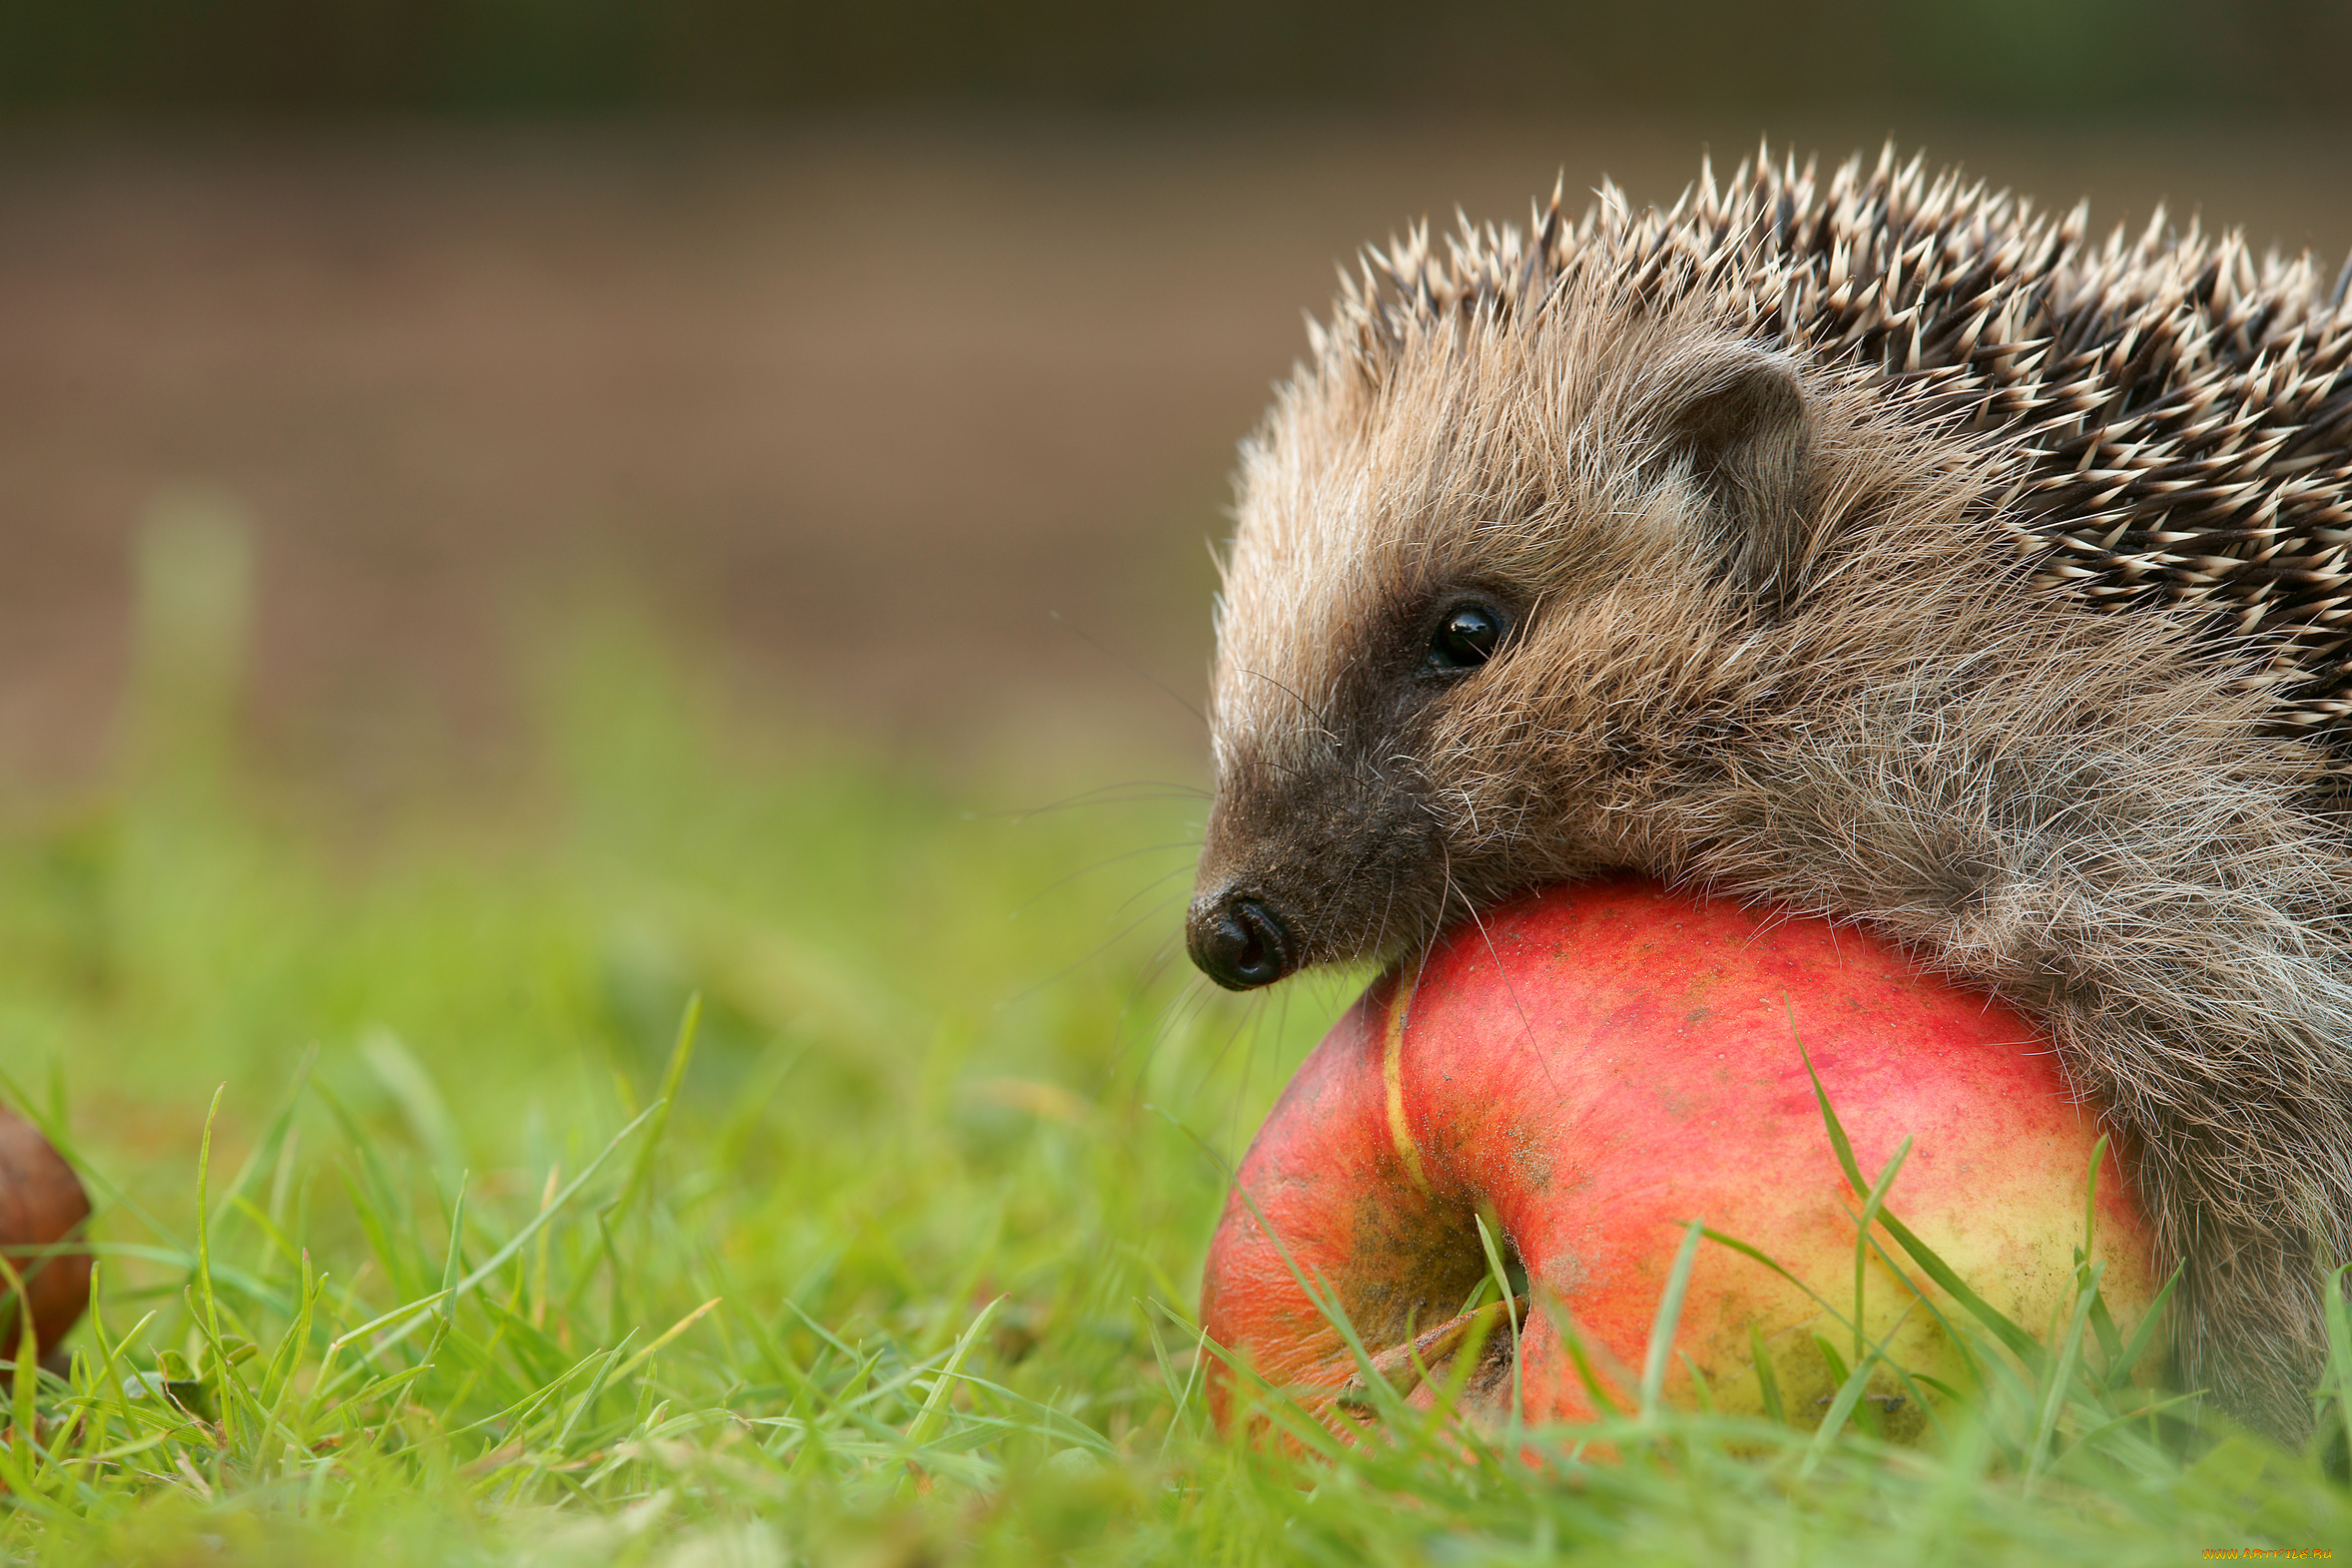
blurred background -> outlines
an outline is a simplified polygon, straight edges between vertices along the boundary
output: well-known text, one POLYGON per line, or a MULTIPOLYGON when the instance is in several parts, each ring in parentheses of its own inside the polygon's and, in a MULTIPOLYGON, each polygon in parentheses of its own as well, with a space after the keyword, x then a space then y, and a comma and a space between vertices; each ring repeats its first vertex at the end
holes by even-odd
POLYGON ((1692 5, 1285 3, 760 5, 704 0, 0 0, 0 778, 19 799, 50 800, 102 782, 120 757, 137 530, 177 510, 229 518, 251 544, 240 752, 365 813, 528 778, 528 629, 587 599, 627 598, 696 650, 746 709, 935 759, 1109 753, 1198 775, 1209 594, 1230 456, 1356 247, 1424 217, 1515 217, 1558 176, 1575 196, 1610 174, 1640 200, 1672 199, 1707 149, 1728 163, 1764 138, 1832 158, 1888 137, 2055 204, 2089 197, 2095 223, 2142 222, 2157 202, 2281 247, 2341 256, 2352 239, 2352 2, 2100 0, 1692 5))

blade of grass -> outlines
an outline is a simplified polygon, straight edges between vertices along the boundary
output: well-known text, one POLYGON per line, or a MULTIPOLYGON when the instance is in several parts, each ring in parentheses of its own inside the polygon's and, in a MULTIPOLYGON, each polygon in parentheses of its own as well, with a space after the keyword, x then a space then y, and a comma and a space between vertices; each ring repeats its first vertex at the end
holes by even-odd
POLYGON ((7 1434, 8 1470, 12 1489, 21 1495, 44 1495, 37 1482, 38 1470, 31 1457, 37 1432, 38 1342, 31 1298, 19 1271, 4 1255, 0 1255, 0 1279, 7 1289, 0 1299, 13 1312, 18 1334, 11 1367, 11 1431, 7 1434))
POLYGON ((624 1222, 640 1198, 650 1191, 654 1166, 673 1107, 694 1053, 703 1007, 702 995, 698 990, 687 999, 654 1104, 648 1110, 655 1117, 647 1136, 640 1145, 627 1182, 612 1207, 616 1223, 624 1222))
POLYGON ((909 1450, 919 1449, 930 1442, 938 1427, 946 1418, 948 1391, 977 1338, 1006 1297, 999 1296, 983 1306, 951 1349, 944 1364, 937 1373, 922 1405, 906 1429, 905 1440, 909 1450))
POLYGON ((377 1356, 399 1344, 406 1330, 425 1319, 442 1301, 445 1293, 437 1292, 400 1305, 329 1340, 321 1359, 321 1365, 305 1402, 305 1411, 316 1412, 329 1400, 337 1398, 342 1383, 361 1374, 377 1356), (382 1329, 385 1336, 375 1342, 351 1366, 336 1374, 333 1366, 344 1348, 382 1329))
POLYGON ((2095 1256, 2096 1215, 2096 1197, 2100 1165, 2108 1144, 2107 1134, 2102 1133, 2095 1142, 2090 1155, 2085 1190, 2082 1253, 2085 1260, 2095 1256))
POLYGON ((210 1249, 211 1211, 208 1196, 210 1161, 215 1123, 228 1085, 224 1082, 216 1091, 207 1115, 201 1144, 197 1188, 197 1264, 195 1284, 197 1327, 208 1345, 216 1405, 228 1440, 233 1447, 258 1441, 267 1429, 267 1414, 236 1369, 236 1360, 221 1327, 220 1308, 214 1287, 210 1249), (260 1423, 248 1431, 244 1422, 248 1416, 260 1423))
POLYGON ((600 1398, 634 1333, 632 1329, 607 1355, 585 1391, 571 1409, 538 1467, 539 1472, 543 1473, 547 1465, 566 1455, 572 1435, 600 1398))
MULTIPOLYGON (((1320 1288, 1307 1276, 1253 1195, 1239 1183, 1238 1172, 1223 1160, 1208 1143, 1172 1117, 1159 1113, 1182 1133, 1224 1174, 1227 1190, 1240 1197, 1312 1307, 1337 1330, 1354 1359, 1367 1396, 1385 1416, 1405 1409, 1403 1402, 1382 1374, 1335 1292, 1320 1288)), ((1500 1270, 1480 1220, 1480 1234, 1486 1242, 1490 1269, 1500 1270)))
POLYGON ((631 1359, 620 1367, 617 1375, 625 1377, 663 1348, 675 1340, 702 1318, 720 1306, 723 1298, 713 1297, 685 1314, 648 1344, 636 1352, 631 1359))
POLYGON ((1884 1207, 1886 1197, 1913 1147, 1913 1140, 1907 1136, 1872 1187, 1857 1220, 1857 1234, 1854 1252, 1854 1333, 1855 1353, 1858 1358, 1863 1354, 1867 1318, 1865 1290, 1868 1262, 1872 1252, 1870 1230, 1884 1207))
POLYGON ((2069 1325, 2045 1376, 2045 1387, 2024 1484, 2028 1496, 2037 1491, 2047 1470, 2059 1414, 2063 1408, 2086 1327, 2091 1304, 2096 1300, 2096 1278, 2102 1267, 2094 1264, 2092 1290, 2078 1293, 2069 1325))
POLYGON ((1514 1436, 1523 1421, 1524 1401, 1522 1346, 1516 1295, 1510 1288, 1507 1271, 1493 1236, 1482 1214, 1472 1214, 1491 1280, 1502 1301, 1509 1324, 1511 1345, 1511 1411, 1509 1421, 1514 1436))
MULTIPOLYGON (((2039 1365, 2043 1351, 2031 1333, 1989 1305, 1890 1211, 1881 1210, 1880 1222, 1909 1256, 1931 1279, 2028 1365, 2039 1365)), ((1801 1038, 1798 1047, 1841 1168, 1857 1196, 1866 1196, 1872 1188, 1864 1179, 1848 1139, 1801 1038)), ((1795 1027, 1792 1011, 1790 1021, 1793 1035, 1795 1027)))
POLYGON ((1535 1302, 1546 1313, 1583 1387, 1592 1400, 1595 1411, 1614 1417, 1626 1414, 1600 1376, 1573 1315, 1556 1294, 1546 1289, 1530 1289, 1535 1302))
POLYGON ((1179 1429, 1185 1426, 1189 1403, 1205 1354, 1196 1346, 1194 1361, 1183 1383, 1179 1387, 1154 1311, 1138 1298, 1134 1303, 1141 1311, 1164 1387, 1171 1396, 1169 1422, 1160 1444, 1160 1458, 1165 1461, 1179 1429))
POLYGON ((1707 1231, 1702 1221, 1694 1218, 1686 1227, 1655 1313, 1648 1341, 1640 1386, 1637 1413, 1644 1422, 1654 1420, 1658 1413, 1673 1339, 1678 1327, 1699 1244, 1707 1231))
POLYGON ((2127 1384, 2139 1359, 2153 1339, 2163 1320, 2168 1304, 2185 1273, 2184 1260, 2174 1270, 2147 1307, 2130 1338, 2123 1346, 2120 1358, 2111 1366, 2106 1384, 2109 1391, 2118 1391, 2127 1384))
POLYGON ((219 1353, 220 1333, 218 1307, 213 1285, 209 1245, 210 1211, 208 1192, 210 1159, 215 1122, 228 1085, 224 1082, 216 1090, 206 1116, 200 1149, 197 1189, 196 1275, 204 1316, 205 1331, 216 1347, 215 1362, 221 1384, 218 1397, 224 1418, 228 1416, 231 1402, 226 1385, 229 1372, 226 1356, 219 1353))
POLYGON ((284 1424, 288 1402, 293 1397, 295 1371, 312 1334, 316 1302, 324 1283, 313 1275, 306 1248, 300 1255, 300 1307, 285 1334, 279 1351, 274 1354, 264 1380, 264 1402, 269 1406, 273 1424, 284 1424))
POLYGON ((442 1315, 445 1320, 453 1310, 455 1304, 454 1293, 462 1258, 462 1246, 466 1212, 467 1190, 470 1172, 460 1170, 448 1225, 448 1239, 440 1285, 443 1300, 442 1315))
POLYGON ((293 1122, 318 1056, 317 1046, 313 1045, 306 1048, 297 1062, 274 1112, 263 1133, 239 1168, 219 1202, 216 1211, 223 1219, 240 1199, 259 1170, 276 1159, 280 1148, 292 1129, 293 1122))
POLYGON ((87 1316, 94 1344, 100 1358, 102 1372, 113 1393, 128 1432, 137 1425, 120 1371, 120 1358, 126 1345, 139 1334, 155 1314, 151 1311, 135 1325, 130 1336, 121 1341, 111 1342, 104 1322, 104 1270, 102 1261, 94 1261, 92 1267, 90 1302, 87 1316))
POLYGON ((1749 1325, 1750 1345, 1754 1369, 1758 1379, 1762 1409, 1766 1417, 1773 1422, 1785 1424, 1787 1418, 1775 1369, 1757 1324, 1752 1319, 1749 1325))

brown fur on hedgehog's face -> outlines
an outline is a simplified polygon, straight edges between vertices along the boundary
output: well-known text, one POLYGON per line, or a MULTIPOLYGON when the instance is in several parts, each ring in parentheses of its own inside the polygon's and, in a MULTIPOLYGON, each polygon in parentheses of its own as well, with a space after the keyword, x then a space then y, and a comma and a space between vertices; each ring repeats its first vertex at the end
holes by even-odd
POLYGON ((1311 963, 1376 955, 1427 939, 1445 922, 1529 884, 1610 863, 1608 845, 1563 828, 1603 790, 1612 760, 1607 712, 1775 600, 1804 552, 1819 397, 1805 392, 1796 364, 1684 311, 1646 318, 1558 297, 1533 320, 1437 321, 1394 346, 1377 367, 1332 351, 1288 385, 1242 459, 1238 530, 1225 568, 1212 720, 1218 786, 1187 934, 1196 963, 1228 987, 1261 985, 1311 963), (1511 822, 1540 815, 1539 848, 1511 822))

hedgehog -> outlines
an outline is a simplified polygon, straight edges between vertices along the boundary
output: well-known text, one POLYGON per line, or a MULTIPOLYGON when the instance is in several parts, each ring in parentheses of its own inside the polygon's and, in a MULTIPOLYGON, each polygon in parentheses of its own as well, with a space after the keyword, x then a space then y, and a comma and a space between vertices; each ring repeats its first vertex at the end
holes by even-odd
POLYGON ((2071 1088, 2104 1117, 2179 1281, 2172 1316, 2176 1372, 2232 1418, 2291 1443, 2307 1439, 2325 1350, 2327 1271, 2352 1256, 2352 334, 2345 275, 2166 222, 2092 239, 2084 206, 2061 216, 1890 149, 1831 174, 1762 151, 1720 185, 1710 167, 1670 210, 1636 210, 1609 185, 1579 220, 1538 203, 1526 227, 1470 224, 1436 246, 1426 224, 1364 259, 1239 458, 1235 535, 1222 558, 1210 719, 1216 784, 1185 937, 1195 964, 1224 987, 1252 989, 1314 964, 1407 956, 1451 924, 1538 885, 1616 872, 1877 929, 1940 970, 2020 1004, 2048 1028, 2071 1088))

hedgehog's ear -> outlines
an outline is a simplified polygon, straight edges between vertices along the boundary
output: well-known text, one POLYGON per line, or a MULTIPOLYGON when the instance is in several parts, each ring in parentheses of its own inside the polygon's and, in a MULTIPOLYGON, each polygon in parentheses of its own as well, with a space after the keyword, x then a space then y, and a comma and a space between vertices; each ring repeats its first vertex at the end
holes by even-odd
POLYGON ((1668 367, 1667 384, 1653 403, 1653 429, 1668 459, 1680 461, 1707 495, 1720 541, 1736 579, 1783 608, 1799 589, 1810 552, 1809 505, 1812 482, 1813 419, 1795 365, 1787 356, 1746 345, 1726 345, 1668 367))

